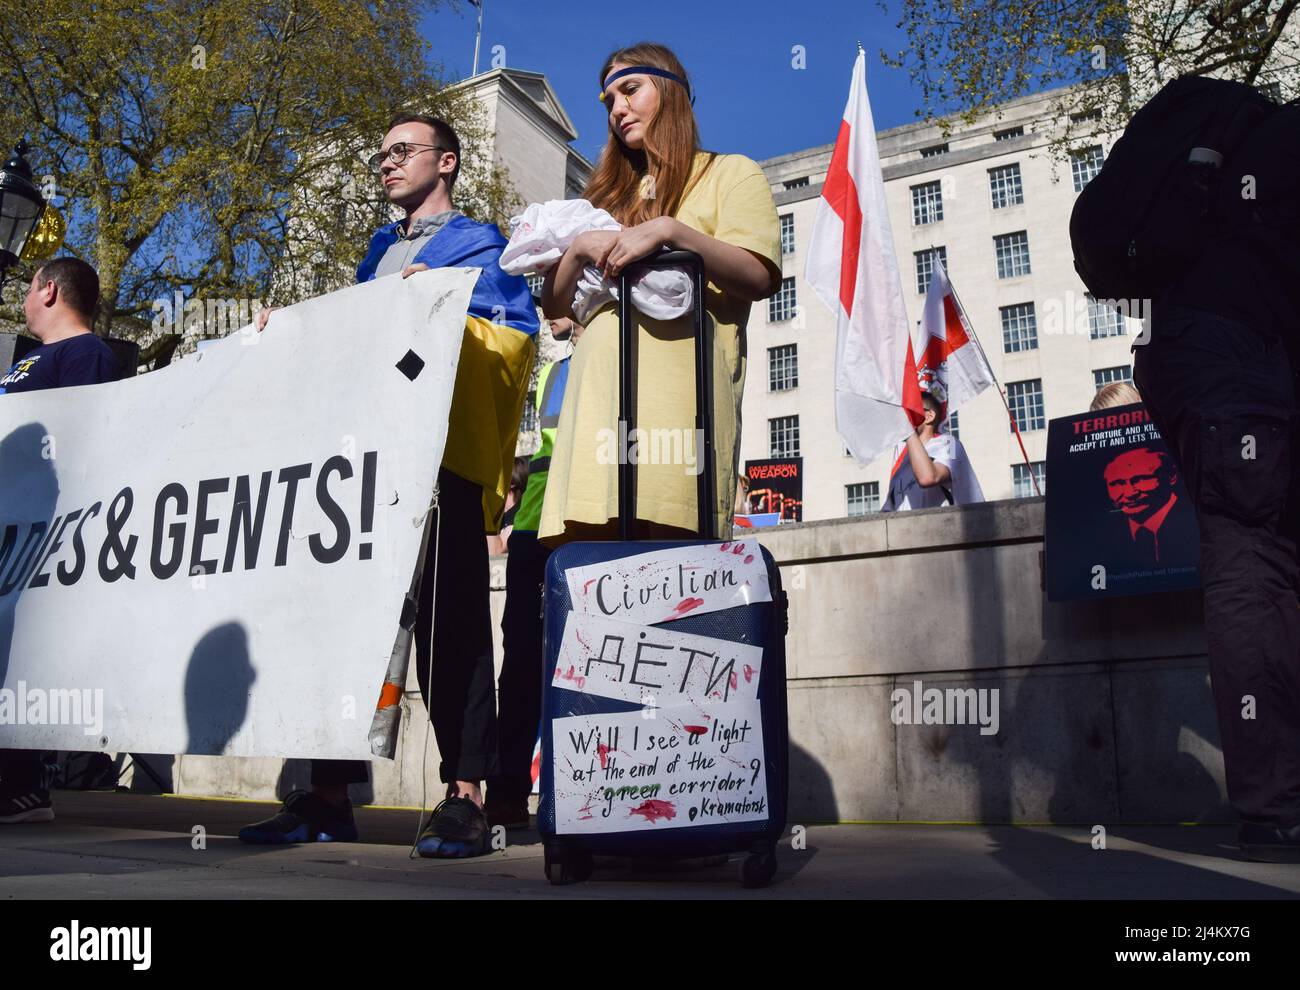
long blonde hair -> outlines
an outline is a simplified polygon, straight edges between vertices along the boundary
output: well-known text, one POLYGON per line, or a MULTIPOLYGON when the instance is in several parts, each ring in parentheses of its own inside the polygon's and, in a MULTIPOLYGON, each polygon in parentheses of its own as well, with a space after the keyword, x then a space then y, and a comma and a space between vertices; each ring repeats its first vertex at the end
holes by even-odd
MULTIPOLYGON (((696 153, 700 150, 698 127, 686 87, 670 79, 648 76, 659 94, 659 108, 646 124, 642 151, 624 145, 610 123, 608 140, 582 196, 595 206, 606 210, 627 227, 658 217, 675 215, 688 189, 696 153)), ((600 74, 601 87, 614 64, 654 66, 689 81, 685 68, 670 49, 657 43, 643 42, 613 52, 605 59, 600 74)), ((711 152, 701 176, 715 157, 711 152)))

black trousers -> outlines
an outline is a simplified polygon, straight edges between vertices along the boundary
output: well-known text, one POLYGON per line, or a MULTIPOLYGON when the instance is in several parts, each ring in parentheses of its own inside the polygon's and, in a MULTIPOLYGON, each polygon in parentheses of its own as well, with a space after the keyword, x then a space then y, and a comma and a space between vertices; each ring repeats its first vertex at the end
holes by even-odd
MULTIPOLYGON (((415 628, 417 679, 432 721, 441 757, 439 772, 442 782, 483 780, 497 771, 497 741, 488 554, 483 524, 482 488, 442 468, 439 472, 440 519, 428 547, 421 583, 415 628), (437 561, 438 581, 433 578, 437 561)), ((365 761, 314 760, 310 779, 313 786, 360 783, 368 779, 365 761)))
POLYGON ((498 684, 498 718, 500 737, 500 772, 489 780, 487 796, 490 802, 517 805, 525 803, 531 790, 531 764, 541 716, 544 656, 543 651, 542 588, 546 561, 551 551, 537 540, 536 532, 513 530, 509 537, 506 577, 506 597, 501 627, 503 636, 503 662, 498 684))
POLYGON ((1177 306, 1158 311, 1150 342, 1135 347, 1135 381, 1178 466, 1196 507, 1201 541, 1201 570, 1211 679, 1224 756, 1229 799, 1242 821, 1289 826, 1300 821, 1300 564, 1297 560, 1297 529, 1300 522, 1295 381, 1283 342, 1242 324, 1196 309, 1177 306))
POLYGON ((0 795, 7 796, 24 795, 34 791, 46 789, 48 784, 44 752, 35 750, 22 750, 0 749, 0 795))

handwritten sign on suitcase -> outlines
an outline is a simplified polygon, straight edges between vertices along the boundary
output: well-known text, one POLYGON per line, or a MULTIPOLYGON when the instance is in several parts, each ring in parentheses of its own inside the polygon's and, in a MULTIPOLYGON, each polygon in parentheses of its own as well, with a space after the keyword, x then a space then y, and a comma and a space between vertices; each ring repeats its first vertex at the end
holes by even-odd
POLYGON ((569 612, 552 676, 552 686, 649 706, 672 706, 696 700, 756 700, 763 653, 758 646, 676 631, 669 626, 649 626, 620 622, 594 615, 569 612))
POLYGON ((692 544, 569 569, 566 573, 573 610, 612 617, 625 622, 654 623, 771 600, 767 571, 757 543, 727 542, 710 544, 692 544))
POLYGON ((760 703, 756 700, 717 702, 655 710, 649 719, 646 711, 569 717, 554 720, 556 832, 562 834, 642 830, 763 820, 769 813, 760 703))
POLYGON ((552 687, 642 705, 641 711, 575 715, 553 721, 556 833, 562 834, 645 830, 764 820, 769 813, 759 688, 764 650, 756 645, 675 630, 670 620, 772 599, 766 566, 757 545, 728 542, 671 548, 566 570, 574 610, 568 612, 551 679, 552 687))

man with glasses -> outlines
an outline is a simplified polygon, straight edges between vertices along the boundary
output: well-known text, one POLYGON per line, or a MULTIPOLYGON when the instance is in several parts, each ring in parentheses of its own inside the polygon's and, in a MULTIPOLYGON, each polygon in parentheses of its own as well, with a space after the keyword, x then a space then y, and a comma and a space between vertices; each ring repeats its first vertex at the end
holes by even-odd
MULTIPOLYGON (((453 393, 448 436, 439 476, 439 518, 426 555, 415 628, 417 676, 435 730, 447 794, 423 829, 417 846, 421 856, 460 857, 486 853, 489 839, 480 784, 497 771, 497 735, 487 547, 484 534, 498 531, 511 476, 519 424, 533 360, 538 320, 525 279, 503 273, 498 262, 506 240, 495 225, 475 222, 456 210, 451 197, 460 166, 460 141, 451 127, 439 118, 405 112, 393 118, 379 152, 368 160, 391 202, 405 211, 405 217, 378 229, 356 274, 359 281, 441 267, 477 267, 483 269, 472 295, 453 393), (442 578, 435 589, 435 561, 439 561, 442 578)), ((275 816, 240 830, 241 841, 257 844, 353 840, 358 837, 346 786, 367 780, 364 761, 315 760, 312 767, 310 791, 293 791, 275 816)), ((269 310, 258 315, 258 329, 266 326, 269 310)))

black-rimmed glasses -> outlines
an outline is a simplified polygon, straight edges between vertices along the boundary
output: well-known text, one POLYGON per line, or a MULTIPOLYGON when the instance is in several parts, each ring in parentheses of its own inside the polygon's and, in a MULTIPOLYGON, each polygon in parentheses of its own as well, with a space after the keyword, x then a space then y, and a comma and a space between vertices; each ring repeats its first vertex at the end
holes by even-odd
POLYGON ((403 165, 409 157, 420 152, 411 149, 431 149, 443 152, 448 150, 439 146, 409 142, 396 142, 385 151, 381 151, 372 155, 366 160, 371 171, 376 174, 380 173, 381 168, 385 161, 391 159, 394 165, 403 165))

